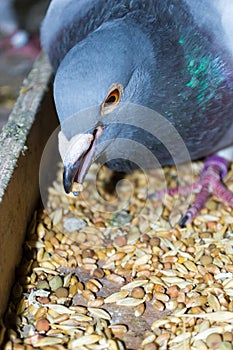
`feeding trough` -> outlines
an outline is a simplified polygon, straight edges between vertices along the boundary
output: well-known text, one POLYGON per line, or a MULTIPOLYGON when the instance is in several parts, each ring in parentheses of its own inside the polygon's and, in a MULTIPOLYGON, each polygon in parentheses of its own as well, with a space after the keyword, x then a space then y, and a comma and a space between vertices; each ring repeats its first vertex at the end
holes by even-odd
POLYGON ((14 280, 15 267, 19 262, 22 256, 22 245, 24 241, 26 230, 34 211, 38 205, 40 197, 39 190, 39 166, 42 153, 47 140, 57 125, 56 113, 54 107, 50 86, 51 70, 49 63, 45 57, 41 56, 36 62, 31 72, 24 82, 17 101, 7 123, 4 128, 0 136, 0 273, 1 277, 0 288, 0 316, 2 316, 5 310, 9 296, 10 289, 14 280))

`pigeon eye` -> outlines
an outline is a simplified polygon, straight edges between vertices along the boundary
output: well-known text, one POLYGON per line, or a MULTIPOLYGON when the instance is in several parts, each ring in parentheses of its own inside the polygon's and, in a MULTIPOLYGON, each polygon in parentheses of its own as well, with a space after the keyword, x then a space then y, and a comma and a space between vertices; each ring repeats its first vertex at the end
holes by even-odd
POLYGON ((121 84, 115 83, 117 84, 114 84, 110 87, 109 92, 107 96, 104 100, 101 106, 100 111, 102 115, 105 115, 111 113, 115 108, 121 99, 123 94, 123 87, 121 84))
POLYGON ((106 107, 107 106, 114 105, 118 103, 120 97, 120 93, 118 89, 114 89, 108 96, 105 101, 104 103, 106 107))

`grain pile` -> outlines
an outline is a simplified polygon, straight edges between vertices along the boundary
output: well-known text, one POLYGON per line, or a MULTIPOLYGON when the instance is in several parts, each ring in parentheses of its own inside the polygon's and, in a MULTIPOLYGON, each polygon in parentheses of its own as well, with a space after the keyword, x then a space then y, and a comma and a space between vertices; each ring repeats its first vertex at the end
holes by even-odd
MULTIPOLYGON (((97 184, 94 175, 96 168, 95 164, 88 176, 82 196, 77 199, 64 194, 61 183, 61 169, 58 175, 58 179, 49 190, 48 204, 46 210, 36 213, 28 232, 23 261, 17 271, 17 280, 13 289, 10 303, 1 335, 5 340, 4 350, 42 349, 46 350, 83 349, 102 350, 143 349, 147 350, 166 349, 233 350, 233 223, 232 210, 214 198, 210 198, 206 207, 192 224, 181 230, 177 224, 185 204, 185 199, 165 197, 163 206, 157 199, 147 200, 147 178, 139 171, 125 177, 132 182, 123 181, 119 189, 120 203, 126 203, 116 210, 115 194, 107 191, 103 184, 107 184, 110 172, 106 169, 100 171, 97 184), (100 201, 99 191, 109 204, 100 201)), ((159 188, 161 181, 160 171, 152 170, 150 174, 150 182, 155 188, 159 188)), ((175 185, 175 168, 165 168, 168 185, 175 185)), ((233 172, 231 169, 226 180, 228 187, 233 190, 233 172)), ((194 172, 198 172, 202 164, 194 163, 194 172)), ((192 181, 184 169, 184 180, 192 181)))

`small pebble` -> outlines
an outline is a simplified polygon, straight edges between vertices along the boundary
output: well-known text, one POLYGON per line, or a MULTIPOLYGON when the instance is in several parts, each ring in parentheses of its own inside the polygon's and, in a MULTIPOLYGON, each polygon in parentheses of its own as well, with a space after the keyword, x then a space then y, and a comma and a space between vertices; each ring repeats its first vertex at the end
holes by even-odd
POLYGON ((66 288, 62 287, 61 287, 57 289, 56 288, 55 295, 59 298, 64 298, 68 297, 69 292, 68 291, 66 288))
POLYGON ((216 210, 217 208, 217 203, 215 201, 211 200, 209 200, 208 202, 207 200, 206 207, 207 208, 210 210, 216 210))
POLYGON ((132 297, 141 299, 145 296, 145 292, 143 288, 141 287, 136 287, 132 290, 131 295, 132 297))
POLYGON ((63 225, 64 229, 65 229, 69 232, 79 231, 80 230, 86 226, 87 224, 85 220, 78 218, 68 218, 64 220, 63 225))
POLYGON ((124 236, 119 235, 115 237, 114 242, 116 246, 121 247, 126 245, 127 244, 127 240, 125 236, 124 236))
POLYGON ((36 326, 36 330, 39 332, 47 332, 49 330, 50 326, 49 321, 46 319, 41 319, 37 321, 36 326))
POLYGON ((223 341, 220 345, 219 350, 232 350, 233 348, 231 343, 226 341, 223 341))
POLYGON ((37 284, 37 289, 49 290, 50 288, 49 283, 45 280, 40 280, 37 284))
POLYGON ((206 343, 211 350, 215 350, 219 349, 220 345, 222 341, 222 338, 220 334, 217 333, 213 333, 209 335, 206 339, 206 343))
POLYGON ((52 277, 49 281, 49 285, 52 291, 56 291, 59 288, 63 286, 63 281, 61 277, 59 276, 56 276, 52 277))
POLYGON ((93 258, 95 254, 95 252, 91 249, 85 249, 84 251, 83 249, 82 256, 84 258, 93 258))
POLYGON ((50 302, 50 299, 47 297, 39 297, 38 296, 37 301, 42 304, 46 304, 50 302))
POLYGON ((126 211, 122 210, 121 212, 117 213, 111 221, 112 222, 110 222, 112 226, 122 226, 130 223, 131 219, 132 219, 131 215, 129 215, 126 211))
MULTIPOLYGON (((33 334, 35 334, 35 326, 33 325, 24 325, 22 331, 24 337, 28 337, 32 335, 33 334)), ((15 350, 15 346, 14 349, 12 350, 15 350)), ((25 348, 22 349, 25 350, 25 348)))

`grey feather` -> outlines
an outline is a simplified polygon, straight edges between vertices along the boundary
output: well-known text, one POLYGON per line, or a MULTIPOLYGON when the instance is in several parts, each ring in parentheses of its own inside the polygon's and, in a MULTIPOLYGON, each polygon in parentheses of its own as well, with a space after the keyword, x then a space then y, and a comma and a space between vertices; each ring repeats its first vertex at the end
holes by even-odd
MULTIPOLYGON (((233 133, 229 133, 233 118, 233 46, 230 39, 231 27, 228 23, 228 18, 220 0, 179 0, 138 1, 94 0, 53 0, 42 27, 42 43, 55 70, 54 94, 56 106, 61 123, 67 122, 70 116, 79 114, 82 110, 101 105, 108 93, 109 87, 114 83, 120 83, 124 89, 122 103, 138 104, 155 110, 170 122, 182 137, 192 159, 203 157, 233 143, 233 133)), ((172 164, 171 156, 162 143, 151 134, 133 126, 106 123, 102 141, 117 138, 126 138, 142 144, 156 155, 162 164, 172 164)), ((127 170, 131 166, 126 162, 113 161, 111 166, 119 170, 127 170)), ((222 2, 231 4, 231 0, 222 2)), ((104 122, 99 114, 98 119, 104 122)))

